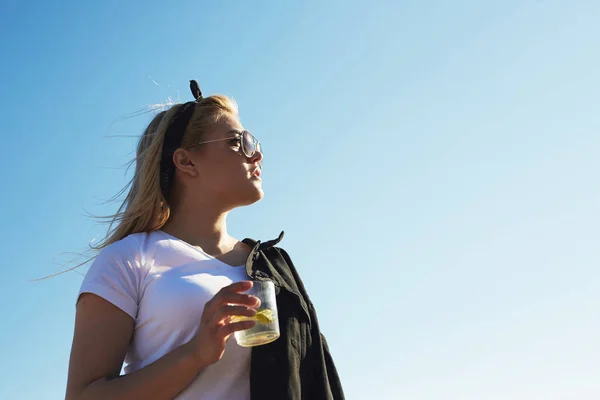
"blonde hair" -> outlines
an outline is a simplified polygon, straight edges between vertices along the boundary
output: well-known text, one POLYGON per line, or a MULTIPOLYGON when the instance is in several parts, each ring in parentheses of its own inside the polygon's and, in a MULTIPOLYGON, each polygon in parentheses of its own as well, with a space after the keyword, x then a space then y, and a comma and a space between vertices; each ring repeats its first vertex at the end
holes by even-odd
MULTIPOLYGON (((91 245, 92 249, 99 250, 132 234, 142 232, 151 232, 159 229, 168 221, 171 211, 169 205, 163 195, 160 186, 160 163, 164 138, 174 116, 183 104, 176 104, 166 111, 161 112, 155 116, 145 130, 138 143, 135 160, 135 171, 132 179, 118 194, 128 193, 115 214, 100 218, 110 221, 106 236, 95 245, 91 245)), ((184 134, 180 147, 185 147, 200 141, 208 129, 226 115, 238 116, 238 106, 234 100, 224 95, 215 95, 198 100, 191 119, 184 134)))
MULTIPOLYGON (((104 248, 134 233, 155 231, 161 228, 169 218, 171 210, 162 192, 160 185, 160 163, 165 135, 174 116, 184 104, 175 104, 170 109, 158 113, 149 124, 140 138, 136 152, 136 157, 129 163, 135 166, 133 179, 110 200, 115 200, 125 193, 127 194, 114 215, 95 217, 109 224, 106 235, 95 244, 90 244, 88 252, 76 254, 80 257, 87 257, 85 261, 56 273, 41 278, 33 279, 33 281, 41 281, 76 269, 94 260, 98 252, 104 248), (95 253, 89 255, 89 249, 95 253)), ((191 118, 184 133, 180 147, 186 147, 201 141, 207 130, 221 118, 226 115, 238 116, 238 105, 232 98, 222 95, 215 95, 198 99, 191 118)))

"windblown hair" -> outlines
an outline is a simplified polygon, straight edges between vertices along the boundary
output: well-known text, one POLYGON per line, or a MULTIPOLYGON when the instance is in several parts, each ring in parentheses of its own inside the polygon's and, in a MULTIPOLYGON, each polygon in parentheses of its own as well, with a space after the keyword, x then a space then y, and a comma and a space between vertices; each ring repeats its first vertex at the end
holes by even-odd
MULTIPOLYGON (((120 194, 128 193, 115 214, 100 218, 110 222, 106 236, 96 244, 91 245, 92 249, 99 250, 132 234, 142 232, 151 232, 159 229, 168 221, 170 214, 170 207, 162 193, 160 185, 160 163, 164 139, 168 128, 174 116, 183 104, 176 104, 169 109, 156 115, 145 130, 139 141, 134 162, 135 170, 132 180, 121 190, 120 194)), ((180 147, 185 147, 201 141, 207 130, 221 118, 226 115, 238 116, 238 107, 236 102, 227 96, 219 95, 215 95, 199 99, 195 107, 193 115, 186 129, 180 147)))

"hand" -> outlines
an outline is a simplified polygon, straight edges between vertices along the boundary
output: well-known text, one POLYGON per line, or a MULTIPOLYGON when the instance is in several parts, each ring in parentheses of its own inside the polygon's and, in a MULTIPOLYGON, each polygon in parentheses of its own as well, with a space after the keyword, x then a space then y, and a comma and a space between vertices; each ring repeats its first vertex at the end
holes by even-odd
POLYGON ((231 322, 231 316, 243 316, 252 317, 256 315, 256 309, 260 304, 260 300, 256 297, 240 293, 250 290, 253 284, 250 280, 235 283, 223 288, 205 305, 200 324, 199 331, 189 343, 194 356, 201 366, 205 367, 218 361, 222 358, 227 340, 233 332, 252 328, 256 323, 252 320, 245 320, 237 322, 231 322))

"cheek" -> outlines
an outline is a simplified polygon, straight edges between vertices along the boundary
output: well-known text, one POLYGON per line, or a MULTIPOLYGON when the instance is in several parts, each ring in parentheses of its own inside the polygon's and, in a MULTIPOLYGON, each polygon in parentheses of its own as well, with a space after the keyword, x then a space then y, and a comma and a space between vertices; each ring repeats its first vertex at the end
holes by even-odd
POLYGON ((205 172, 203 175, 203 180, 206 185, 220 192, 233 190, 239 187, 245 181, 247 181, 247 173, 241 161, 233 157, 226 159, 216 160, 212 163, 206 163, 203 167, 205 172))

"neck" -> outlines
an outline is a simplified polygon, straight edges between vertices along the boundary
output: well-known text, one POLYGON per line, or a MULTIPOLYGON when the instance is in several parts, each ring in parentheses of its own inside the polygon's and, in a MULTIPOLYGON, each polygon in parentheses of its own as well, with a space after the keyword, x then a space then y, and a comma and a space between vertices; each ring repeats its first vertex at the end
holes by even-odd
POLYGON ((227 233, 226 222, 228 211, 220 210, 207 204, 189 204, 181 203, 175 205, 172 209, 170 218, 161 230, 190 244, 195 246, 199 246, 205 252, 212 255, 219 255, 228 252, 238 242, 227 233))

